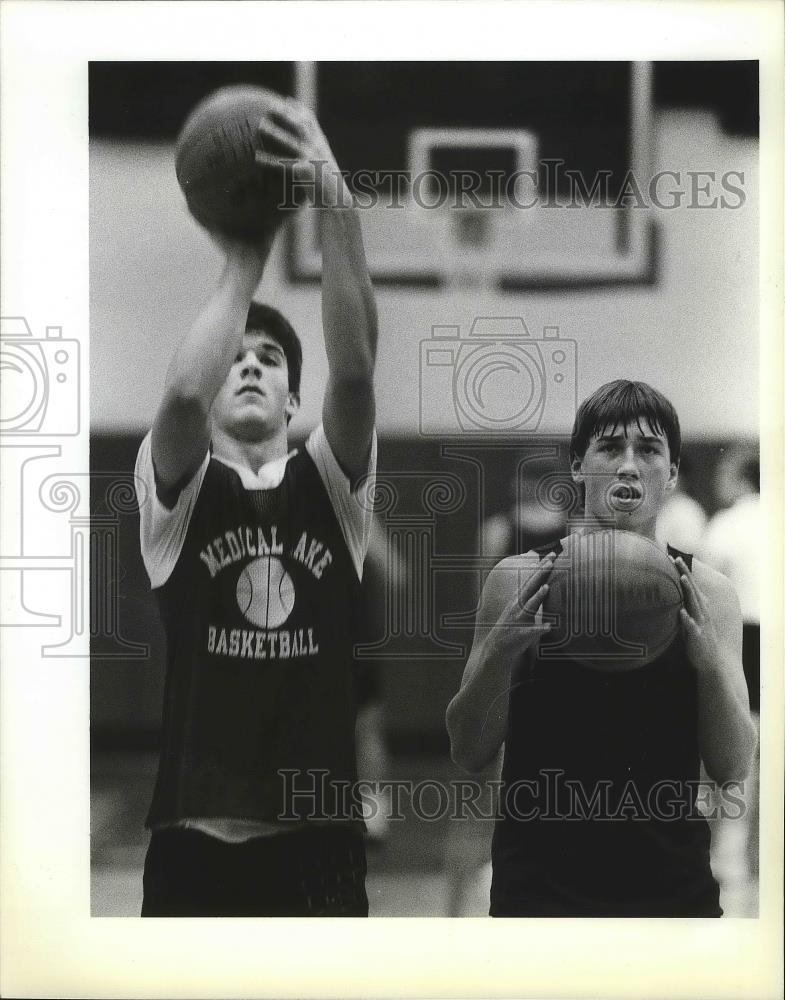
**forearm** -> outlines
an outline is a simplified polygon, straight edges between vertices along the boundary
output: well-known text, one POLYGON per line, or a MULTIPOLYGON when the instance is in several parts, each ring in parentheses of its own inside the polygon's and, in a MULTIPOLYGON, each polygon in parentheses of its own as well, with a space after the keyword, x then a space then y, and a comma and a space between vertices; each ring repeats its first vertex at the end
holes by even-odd
POLYGON ((452 759, 466 770, 475 772, 483 769, 495 757, 506 737, 509 712, 509 697, 513 664, 512 659, 479 647, 470 656, 460 689, 448 706, 446 720, 451 746, 452 759))
POLYGON ((757 744, 757 736, 746 699, 731 681, 732 673, 728 666, 718 663, 709 667, 697 669, 698 713, 698 736, 701 755, 709 776, 720 783, 743 780, 749 772, 757 744))
POLYGON ((215 289, 177 350, 167 371, 166 394, 170 396, 199 402, 207 412, 221 387, 240 347, 251 300, 261 278, 267 256, 267 251, 250 247, 230 250, 215 289))
POLYGON ((325 344, 331 379, 337 381, 371 381, 375 364, 377 341, 377 312, 364 250, 360 221, 357 210, 347 204, 343 207, 320 208, 322 241, 322 307, 325 344))

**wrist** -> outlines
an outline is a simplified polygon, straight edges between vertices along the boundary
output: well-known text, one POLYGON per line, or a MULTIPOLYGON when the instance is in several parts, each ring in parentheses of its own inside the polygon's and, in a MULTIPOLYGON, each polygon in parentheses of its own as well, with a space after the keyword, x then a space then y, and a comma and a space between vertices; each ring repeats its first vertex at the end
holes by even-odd
POLYGON ((242 294, 253 295, 261 279, 268 256, 268 248, 249 245, 234 247, 226 252, 226 258, 220 279, 221 285, 242 294))
POLYGON ((343 209, 353 207, 354 201, 343 174, 334 158, 330 157, 316 162, 314 207, 329 210, 343 209))
POLYGON ((508 625, 500 629, 497 625, 488 635, 483 645, 483 651, 485 658, 504 669, 510 669, 517 660, 524 655, 530 644, 526 639, 524 630, 513 625, 508 625))
POLYGON ((711 654, 711 652, 696 652, 691 658, 693 666, 697 674, 709 677, 718 675, 724 672, 720 656, 711 654))

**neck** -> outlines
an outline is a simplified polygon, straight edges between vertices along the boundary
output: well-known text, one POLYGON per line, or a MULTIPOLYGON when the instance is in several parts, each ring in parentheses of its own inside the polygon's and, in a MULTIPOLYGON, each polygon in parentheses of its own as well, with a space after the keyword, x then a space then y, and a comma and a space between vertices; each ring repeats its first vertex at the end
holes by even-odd
POLYGON ((232 436, 219 428, 214 427, 212 437, 213 451, 216 456, 255 472, 265 463, 284 457, 288 454, 288 440, 285 428, 282 428, 270 437, 259 440, 246 441, 232 436))

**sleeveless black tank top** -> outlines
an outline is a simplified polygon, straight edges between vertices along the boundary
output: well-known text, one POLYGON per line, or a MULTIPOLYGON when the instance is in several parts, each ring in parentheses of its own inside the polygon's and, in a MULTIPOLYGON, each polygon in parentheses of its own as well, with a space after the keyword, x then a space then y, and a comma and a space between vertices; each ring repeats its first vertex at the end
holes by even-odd
MULTIPOLYGON (((710 830, 695 806, 699 796, 700 762, 697 738, 697 687, 681 635, 655 660, 633 671, 614 673, 588 668, 569 658, 527 656, 513 675, 503 767, 500 814, 494 833, 491 915, 503 916, 720 916, 719 891, 709 863, 710 830)), ((669 548, 670 555, 681 555, 690 567, 692 557, 669 548)), ((559 542, 537 551, 562 551, 559 542)))
POLYGON ((354 742, 355 715, 353 645, 355 638, 361 585, 320 474, 306 450, 288 460, 281 484, 270 490, 245 489, 237 472, 215 459, 210 460, 177 563, 167 582, 155 591, 168 642, 160 766, 147 825, 153 827, 192 817, 223 817, 261 821, 357 819, 357 808, 340 789, 357 781, 354 742))

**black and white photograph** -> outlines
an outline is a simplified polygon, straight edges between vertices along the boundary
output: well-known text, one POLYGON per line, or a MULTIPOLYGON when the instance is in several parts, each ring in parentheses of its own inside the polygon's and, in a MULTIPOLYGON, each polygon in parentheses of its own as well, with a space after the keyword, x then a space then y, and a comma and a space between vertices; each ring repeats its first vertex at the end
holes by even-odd
POLYGON ((768 44, 783 15, 779 4, 724 5, 725 27, 702 38, 690 7, 629 4, 629 25, 613 25, 617 4, 450 4, 456 20, 430 47, 423 41, 447 16, 447 4, 62 4, 97 17, 61 73, 75 88, 57 95, 56 36, 65 23, 51 5, 11 3, 6 23, 54 78, 25 76, 29 96, 4 101, 2 375, 4 732, 4 914, 20 928, 45 911, 72 943, 58 971, 47 935, 20 931, 6 947, 19 995, 160 996, 397 995, 600 996, 781 996, 782 905, 782 312, 782 56, 768 44), (481 33, 523 33, 534 7, 531 38, 489 45, 481 33), (35 156, 19 151, 39 107, 35 156), (727 42, 746 8, 749 43, 727 42), (599 33, 582 35, 592 7, 599 33))

